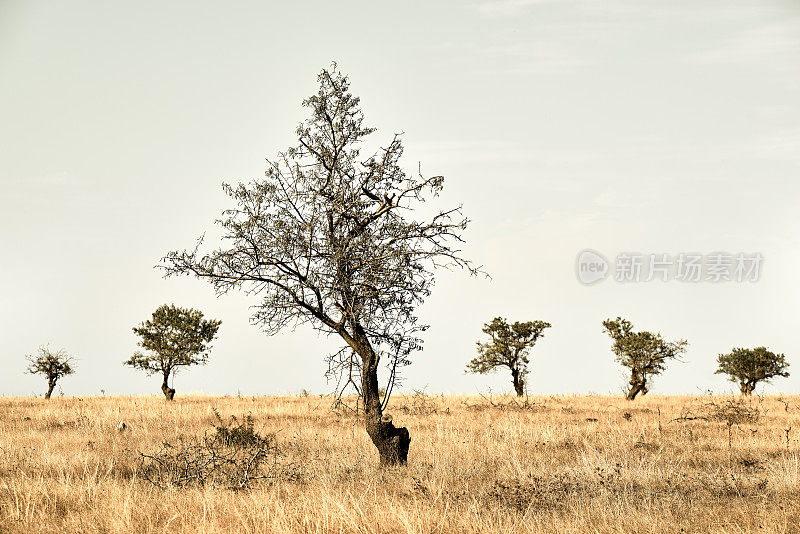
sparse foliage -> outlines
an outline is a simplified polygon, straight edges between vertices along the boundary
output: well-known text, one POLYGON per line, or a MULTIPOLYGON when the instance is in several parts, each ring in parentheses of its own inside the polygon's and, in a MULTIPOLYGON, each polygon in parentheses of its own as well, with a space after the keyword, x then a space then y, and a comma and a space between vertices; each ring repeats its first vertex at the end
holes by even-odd
POLYGON ((789 377, 787 369, 789 365, 783 354, 777 354, 770 351, 765 347, 758 347, 753 349, 735 348, 729 353, 717 355, 718 367, 716 374, 727 374, 730 381, 738 383, 742 395, 750 395, 754 392, 756 385, 760 382, 768 383, 774 377, 789 377))
POLYGON ((237 186, 222 186, 235 203, 219 221, 227 246, 203 255, 198 250, 169 253, 165 258, 166 275, 193 274, 211 282, 219 295, 240 288, 260 299, 251 320, 272 335, 288 326, 307 324, 326 334, 339 336, 346 346, 329 359, 330 372, 343 378, 341 387, 354 386, 362 400, 366 430, 379 452, 382 464, 405 463, 410 440, 408 431, 381 419, 388 397, 380 398, 378 378, 379 363, 384 362, 389 368, 387 395, 411 352, 422 348, 418 334, 428 327, 418 323, 415 311, 429 293, 438 267, 462 267, 475 274, 478 270, 454 248, 467 224, 459 208, 447 209, 417 221, 414 210, 443 190, 443 178, 408 175, 400 166, 403 147, 398 134, 370 157, 361 157, 364 140, 375 130, 365 125, 358 98, 349 92, 350 80, 334 66, 319 73, 319 91, 303 102, 312 115, 297 128, 298 144, 269 161, 265 177, 237 186))
POLYGON ((173 400, 176 390, 168 385, 168 378, 181 367, 196 365, 204 365, 209 357, 210 345, 221 324, 221 320, 204 320, 202 311, 165 304, 159 307, 148 320, 133 328, 133 332, 142 339, 137 344, 150 353, 137 352, 123 364, 146 371, 148 375, 158 373, 163 376, 162 390, 167 400, 173 400))
POLYGON ((654 334, 648 331, 634 332, 632 323, 627 320, 619 317, 614 320, 608 319, 603 322, 604 330, 613 340, 612 349, 619 363, 630 370, 629 388, 626 395, 629 400, 633 400, 640 393, 644 396, 648 391, 648 384, 652 377, 661 373, 666 368, 666 364, 669 360, 678 358, 685 351, 688 344, 685 340, 670 342, 663 340, 660 333, 654 334))
POLYGON ((73 359, 64 349, 52 350, 46 345, 40 346, 36 355, 26 355, 28 366, 26 372, 30 374, 39 374, 45 377, 48 382, 48 388, 44 399, 50 399, 58 380, 64 376, 72 374, 75 372, 73 359))
POLYGON ((528 373, 529 353, 538 339, 543 336, 545 329, 551 327, 549 323, 541 321, 515 322, 511 325, 503 317, 498 317, 483 326, 483 332, 491 336, 491 341, 486 343, 477 342, 479 356, 471 360, 467 366, 469 372, 484 374, 495 371, 498 367, 507 367, 511 371, 513 387, 518 397, 525 393, 526 377, 528 373))

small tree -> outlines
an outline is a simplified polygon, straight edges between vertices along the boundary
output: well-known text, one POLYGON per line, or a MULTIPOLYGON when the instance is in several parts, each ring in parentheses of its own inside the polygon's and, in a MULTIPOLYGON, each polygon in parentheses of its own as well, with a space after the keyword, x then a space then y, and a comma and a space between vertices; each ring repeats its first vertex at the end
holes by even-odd
POLYGON ((471 360, 466 367, 468 372, 483 374, 495 371, 499 367, 508 367, 511 371, 513 386, 518 397, 524 394, 529 361, 528 356, 535 343, 551 325, 543 321, 516 322, 510 325, 503 317, 498 317, 485 324, 482 330, 491 337, 491 341, 487 343, 476 342, 479 356, 471 360))
POLYGON ((221 324, 220 320, 204 320, 202 312, 193 309, 176 307, 175 305, 162 305, 153 313, 152 318, 133 328, 133 332, 140 337, 139 346, 151 353, 149 354, 136 353, 123 364, 146 371, 148 375, 159 373, 164 377, 161 388, 167 400, 172 401, 176 391, 168 385, 168 378, 180 368, 195 365, 205 365, 209 356, 210 343, 214 338, 221 324))
POLYGON ((463 267, 474 273, 478 270, 460 256, 457 246, 467 222, 457 207, 441 211, 424 211, 425 217, 415 218, 417 208, 443 190, 443 176, 426 177, 407 174, 399 164, 404 149, 397 134, 371 156, 360 155, 365 140, 375 130, 365 125, 358 98, 349 91, 349 79, 334 66, 319 73, 319 90, 303 102, 311 116, 297 128, 297 144, 269 161, 265 176, 235 187, 223 186, 235 205, 218 221, 224 233, 224 247, 204 254, 194 251, 173 251, 165 257, 166 274, 192 274, 208 280, 220 295, 240 288, 259 298, 251 320, 273 335, 289 325, 308 324, 322 333, 339 337, 345 346, 329 359, 331 372, 343 374, 359 395, 363 406, 365 429, 379 453, 381 465, 406 464, 410 441, 409 432, 382 415, 389 397, 381 397, 377 371, 382 361, 389 365, 388 393, 396 380, 398 367, 407 364, 410 353, 422 347, 417 334, 427 327, 418 323, 415 310, 430 292, 436 267, 463 267))
POLYGON ((663 340, 660 333, 654 334, 646 331, 634 332, 632 324, 619 316, 616 320, 607 319, 603 323, 605 332, 609 334, 614 342, 612 348, 618 362, 630 370, 629 388, 626 395, 628 400, 633 400, 640 393, 644 396, 648 391, 648 382, 652 377, 661 373, 665 369, 667 360, 675 359, 681 354, 685 352, 688 344, 685 340, 670 342, 663 340))
POLYGON ((29 364, 27 368, 27 373, 32 374, 40 374, 46 377, 48 381, 48 389, 45 395, 45 399, 50 399, 57 382, 62 377, 74 373, 73 360, 64 349, 55 351, 50 349, 46 344, 39 347, 37 355, 25 355, 29 364))
POLYGON ((754 349, 734 348, 730 353, 717 355, 718 367, 716 374, 727 374, 730 381, 739 383, 741 395, 751 395, 759 382, 768 382, 776 376, 785 377, 790 376, 787 370, 789 366, 783 354, 776 354, 770 351, 765 347, 758 347, 754 349))

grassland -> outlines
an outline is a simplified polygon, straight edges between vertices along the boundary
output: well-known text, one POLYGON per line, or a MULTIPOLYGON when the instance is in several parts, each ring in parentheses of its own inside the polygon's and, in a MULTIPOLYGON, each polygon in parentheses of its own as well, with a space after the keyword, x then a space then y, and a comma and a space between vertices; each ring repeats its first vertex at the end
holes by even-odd
POLYGON ((0 397, 0 532, 415 532, 800 532, 800 396, 754 398, 742 405, 736 397, 662 397, 651 395, 630 403, 618 397, 582 396, 531 397, 523 406, 510 397, 394 396, 390 410, 396 422, 408 427, 413 438, 408 468, 378 470, 377 454, 355 418, 332 410, 330 397, 227 397, 183 396, 171 404, 158 397, 98 397, 41 399, 0 397), (218 488, 159 489, 142 478, 140 452, 153 452, 165 442, 205 435, 215 422, 214 409, 224 416, 252 414, 258 433, 277 432, 278 462, 298 476, 278 477, 242 491, 218 488), (728 406, 758 414, 758 422, 746 422, 713 410, 728 406), (126 431, 117 431, 119 421, 127 423, 126 431))

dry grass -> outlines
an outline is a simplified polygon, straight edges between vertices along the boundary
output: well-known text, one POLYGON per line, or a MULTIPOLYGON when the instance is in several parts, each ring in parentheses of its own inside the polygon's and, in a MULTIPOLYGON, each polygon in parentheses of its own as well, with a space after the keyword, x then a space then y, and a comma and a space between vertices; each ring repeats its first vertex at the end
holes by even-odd
POLYGON ((512 398, 418 396, 394 397, 391 409, 396 422, 408 426, 413 438, 409 468, 379 471, 376 452, 353 417, 331 412, 329 397, 182 397, 170 405, 156 397, 26 399, 0 398, 0 532, 540 532, 794 532, 800 530, 800 460, 798 453, 800 397, 753 399, 747 408, 758 411, 758 420, 732 424, 716 415, 709 402, 728 410, 730 398, 648 396, 631 403, 612 397, 531 397, 527 405, 517 405, 512 398), (243 492, 217 488, 158 489, 142 478, 140 452, 154 452, 166 441, 200 438, 214 427, 214 409, 224 416, 252 414, 258 433, 277 433, 278 463, 292 466, 293 477, 272 477, 243 492), (121 420, 129 427, 121 433, 115 428, 121 420))

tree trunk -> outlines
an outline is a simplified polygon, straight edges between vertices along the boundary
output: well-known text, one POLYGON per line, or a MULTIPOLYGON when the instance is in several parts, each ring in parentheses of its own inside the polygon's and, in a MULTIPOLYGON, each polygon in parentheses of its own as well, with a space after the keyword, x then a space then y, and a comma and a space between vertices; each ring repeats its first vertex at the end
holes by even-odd
POLYGON ((169 374, 165 374, 161 388, 165 396, 167 401, 173 401, 176 390, 168 386, 168 378, 169 374))
POLYGON ((515 369, 511 369, 512 375, 513 385, 517 396, 520 397, 524 395, 524 378, 521 377, 519 370, 515 369))
POLYGON ((755 389, 756 383, 749 381, 745 381, 740 384, 740 391, 743 396, 751 396, 755 389))
POLYGON ((361 335, 358 344, 357 352, 362 359, 362 397, 365 413, 365 429, 379 453, 381 467, 402 465, 406 465, 411 439, 407 428, 403 427, 398 428, 393 425, 391 415, 383 416, 382 412, 377 373, 379 358, 372 348, 365 335, 361 335))
POLYGON ((627 394, 626 399, 632 402, 639 393, 646 394, 647 390, 646 386, 646 382, 642 381, 640 382, 634 382, 631 384, 631 388, 627 394))
POLYGON ((48 389, 46 393, 44 398, 46 399, 50 399, 56 383, 55 381, 49 381, 48 385, 48 389))

